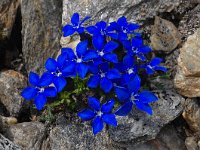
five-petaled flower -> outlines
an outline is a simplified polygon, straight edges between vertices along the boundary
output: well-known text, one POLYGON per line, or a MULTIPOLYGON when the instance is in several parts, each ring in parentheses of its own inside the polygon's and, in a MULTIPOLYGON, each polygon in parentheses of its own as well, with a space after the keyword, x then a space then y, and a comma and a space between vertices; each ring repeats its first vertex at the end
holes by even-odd
POLYGON ((139 76, 137 74, 128 84, 128 88, 120 87, 116 87, 115 90, 117 96, 120 101, 125 103, 115 112, 115 114, 121 116, 125 116, 129 114, 132 109, 132 106, 135 105, 138 109, 147 113, 151 115, 153 114, 152 109, 148 103, 157 101, 158 99, 152 92, 144 90, 144 91, 139 92, 140 88, 140 84, 141 80, 139 76))
POLYGON ((119 79, 121 77, 120 73, 117 69, 113 68, 114 69, 109 69, 109 64, 107 63, 104 63, 100 64, 97 68, 97 66, 93 64, 92 63, 89 67, 90 72, 94 75, 91 75, 88 81, 87 85, 91 88, 95 88, 100 84, 101 89, 106 93, 110 92, 113 86, 112 79, 119 79))
POLYGON ((88 100, 88 105, 89 105, 91 109, 85 109, 78 113, 78 116, 84 121, 92 120, 92 126, 94 135, 95 135, 103 129, 104 125, 103 123, 105 122, 105 123, 113 126, 117 126, 117 121, 114 114, 111 113, 111 111, 114 105, 115 101, 112 99, 108 101, 101 106, 99 100, 93 97, 89 97, 88 100))
POLYGON ((73 25, 68 24, 63 27, 63 35, 64 37, 72 35, 76 32, 78 32, 80 34, 84 32, 84 27, 82 27, 82 24, 91 17, 88 16, 86 17, 81 21, 80 22, 80 18, 78 13, 74 13, 72 17, 71 18, 71 24, 73 25))
POLYGON ((47 101, 47 97, 55 97, 57 95, 57 91, 55 87, 51 86, 48 86, 52 83, 53 79, 52 76, 48 73, 44 73, 41 77, 41 79, 36 73, 30 72, 29 77, 29 81, 32 86, 30 86, 24 89, 21 94, 26 100, 30 100, 34 99, 34 102, 38 110, 42 110, 47 101))

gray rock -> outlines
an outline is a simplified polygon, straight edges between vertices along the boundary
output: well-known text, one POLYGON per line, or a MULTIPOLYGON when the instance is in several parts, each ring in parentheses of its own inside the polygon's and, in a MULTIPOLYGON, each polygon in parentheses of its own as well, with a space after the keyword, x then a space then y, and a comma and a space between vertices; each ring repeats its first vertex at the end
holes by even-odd
POLYGON ((0 150, 21 150, 19 147, 8 139, 6 138, 1 134, 0 135, 0 150))
POLYGON ((0 3, 0 40, 2 40, 9 39, 15 19, 18 7, 19 7, 20 1, 18 0, 1 0, 0 3))
POLYGON ((199 59, 200 55, 200 48, 199 50, 200 44, 200 27, 193 35, 189 36, 187 40, 183 46, 180 50, 180 54, 178 60, 178 70, 177 72, 174 81, 176 89, 177 87, 178 92, 185 96, 190 97, 199 97, 200 95, 200 63, 199 59))
MULTIPOLYGON (((116 144, 121 143, 134 143, 134 144, 147 141, 155 138, 156 136, 160 131, 162 127, 170 122, 176 118, 182 112, 185 99, 183 97, 176 93, 172 86, 167 85, 172 84, 170 80, 165 80, 166 87, 162 87, 162 89, 163 90, 157 90, 153 92, 157 94, 157 95, 159 99, 158 101, 152 104, 152 106, 154 113, 152 116, 150 116, 134 108, 129 116, 123 117, 118 117, 118 125, 116 128, 112 128, 114 127, 109 128, 110 137, 116 144)), ((158 87, 158 89, 161 89, 161 87, 158 87)))
POLYGON ((200 148, 200 147, 199 143, 200 139, 196 138, 198 137, 193 136, 191 137, 187 137, 185 141, 185 144, 187 148, 187 150, 199 150, 200 148))
POLYGON ((62 1, 60 0, 50 0, 52 1, 36 0, 32 1, 28 0, 23 0, 21 8, 22 12, 22 29, 23 49, 22 47, 23 53, 23 58, 24 56, 27 71, 34 71, 39 73, 43 72, 43 67, 45 62, 48 57, 52 57, 60 49, 59 42, 61 34, 62 11, 62 1))
POLYGON ((20 110, 22 107, 24 99, 20 96, 21 91, 27 84, 27 78, 23 75, 13 70, 8 70, 0 72, 0 100, 1 102, 6 108, 10 114, 12 116, 16 116, 19 114, 20 110))
POLYGON ((78 12, 83 18, 87 15, 92 16, 90 24, 93 24, 98 21, 103 20, 108 21, 106 22, 111 22, 116 20, 123 15, 127 17, 129 22, 140 22, 145 20, 148 18, 152 18, 158 14, 160 12, 170 12, 180 4, 180 0, 153 0, 149 1, 143 0, 100 0, 102 1, 96 0, 89 0, 85 1, 81 0, 64 0, 63 5, 64 6, 63 13, 63 24, 69 23, 70 22, 70 18, 74 12, 78 12))
POLYGON ((6 137, 15 143, 20 146, 21 149, 26 150, 40 150, 44 140, 46 136, 46 129, 42 123, 38 122, 24 122, 14 125, 11 126, 6 130, 5 135, 6 137))
POLYGON ((51 130, 49 138, 50 138, 50 146, 51 150, 110 150, 111 148, 111 143, 109 139, 108 135, 105 131, 105 130, 99 134, 98 134, 95 136, 93 135, 91 130, 91 126, 81 124, 77 125, 73 124, 68 124, 63 127, 61 126, 57 126, 51 130))
POLYGON ((198 102, 198 100, 196 99, 187 99, 185 105, 186 105, 184 110, 183 115, 182 113, 184 119, 185 119, 188 124, 190 128, 193 132, 199 132, 200 134, 200 108, 198 102))
POLYGON ((182 139, 181 135, 178 134, 174 126, 172 125, 167 125, 167 126, 163 128, 156 138, 156 139, 148 141, 148 142, 131 146, 131 145, 127 147, 127 150, 158 150, 156 149, 165 150, 186 150, 185 143, 184 144, 184 139, 182 139))
POLYGON ((151 34, 152 34, 150 38, 151 40, 151 45, 154 50, 161 50, 165 52, 170 52, 176 48, 181 41, 181 38, 179 33, 177 29, 173 23, 167 20, 161 18, 157 16, 156 15, 154 25, 152 27, 151 34))

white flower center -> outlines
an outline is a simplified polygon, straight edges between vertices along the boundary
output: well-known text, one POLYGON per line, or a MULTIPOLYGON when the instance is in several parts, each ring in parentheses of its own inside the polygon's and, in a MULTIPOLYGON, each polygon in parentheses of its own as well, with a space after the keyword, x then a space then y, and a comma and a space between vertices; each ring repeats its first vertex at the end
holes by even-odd
POLYGON ((101 117, 103 113, 100 111, 98 113, 97 111, 97 116, 100 116, 101 117))
POLYGON ((98 53, 101 57, 102 56, 104 55, 104 52, 102 51, 98 53))
POLYGON ((82 59, 78 58, 77 61, 77 63, 81 63, 82 61, 82 59))
POLYGON ((128 69, 128 74, 132 74, 134 72, 132 68, 130 69, 128 69))
POLYGON ((101 78, 105 77, 105 73, 102 73, 100 74, 101 78))
POLYGON ((43 88, 39 88, 39 93, 43 93, 45 89, 43 88))

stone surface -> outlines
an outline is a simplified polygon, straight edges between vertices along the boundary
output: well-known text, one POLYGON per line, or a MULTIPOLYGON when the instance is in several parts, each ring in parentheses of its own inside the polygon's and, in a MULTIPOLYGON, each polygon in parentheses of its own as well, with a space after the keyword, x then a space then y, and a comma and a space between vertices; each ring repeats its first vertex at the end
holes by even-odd
POLYGON ((151 31, 151 35, 152 34, 150 38, 151 40, 151 45, 154 50, 161 50, 167 52, 169 52, 175 49, 181 41, 180 35, 178 31, 178 30, 173 23, 167 20, 161 18, 157 16, 155 17, 155 21, 151 31))
POLYGON ((72 14, 76 12, 80 13, 83 18, 87 15, 92 16, 90 24, 95 24, 95 22, 102 20, 104 20, 108 22, 114 21, 116 20, 123 15, 127 17, 129 21, 134 22, 140 22, 144 21, 148 18, 152 18, 158 14, 160 12, 170 12, 176 7, 180 4, 180 0, 153 0, 149 1, 143 0, 100 0, 102 1, 96 0, 64 0, 63 5, 64 6, 63 13, 63 24, 69 23, 70 22, 70 18, 72 14))
POLYGON ((6 138, 1 134, 0 135, 0 150, 21 150, 19 147, 8 139, 6 138))
POLYGON ((152 104, 152 106, 154 113, 152 116, 150 116, 134 108, 132 112, 129 116, 123 117, 118 117, 118 125, 115 129, 114 127, 109 128, 110 137, 116 144, 121 143, 134 143, 134 144, 147 141, 148 140, 154 139, 156 136, 160 131, 162 127, 170 122, 176 118, 182 112, 185 99, 178 94, 177 94, 173 88, 173 84, 171 80, 165 80, 165 82, 164 82, 166 86, 161 87, 157 86, 158 90, 152 92, 156 93, 159 99, 158 101, 152 104))
POLYGON ((175 85, 178 91, 183 95, 189 97, 196 97, 200 96, 200 60, 199 62, 200 54, 200 48, 199 50, 200 44, 200 27, 193 35, 189 36, 187 40, 183 46, 180 50, 180 54, 178 60, 178 70, 174 80, 175 85))
POLYGON ((43 124, 39 122, 25 122, 10 126, 5 133, 5 136, 12 141, 18 145, 19 145, 22 150, 40 150, 43 142, 43 138, 44 140, 46 136, 46 130, 43 124))
POLYGON ((200 132, 200 105, 197 99, 187 99, 186 101, 185 108, 183 114, 182 114, 184 118, 188 124, 190 128, 193 132, 200 132))
POLYGON ((199 150, 200 149, 200 145, 199 144, 200 142, 200 138, 194 137, 187 137, 185 141, 185 144, 187 148, 187 150, 199 150))
POLYGON ((84 124, 78 125, 69 124, 67 125, 61 126, 57 126, 51 130, 49 138, 50 138, 50 149, 53 150, 107 150, 111 149, 111 146, 108 135, 105 131, 105 130, 99 134, 98 134, 95 136, 93 135, 91 130, 91 126, 85 125, 84 124))
POLYGON ((19 7, 20 1, 18 0, 1 0, 0 3, 0 40, 2 40, 9 39, 9 38, 11 34, 12 28, 15 21, 15 19, 18 7, 19 7))
POLYGON ((140 144, 134 145, 131 146, 131 145, 127 147, 127 150, 186 150, 185 144, 184 143, 184 139, 182 139, 181 135, 177 132, 175 127, 172 125, 167 125, 167 126, 163 128, 156 138, 156 139, 148 141, 148 142, 140 144))
POLYGON ((0 101, 6 108, 10 114, 12 116, 16 116, 18 115, 23 104, 23 99, 20 95, 22 89, 27 86, 27 78, 23 75, 15 71, 11 70, 0 71, 0 101))
POLYGON ((0 132, 3 133, 9 126, 10 125, 16 124, 17 122, 17 118, 13 117, 5 117, 0 115, 0 132))
POLYGON ((45 62, 48 57, 52 57, 60 48, 59 40, 60 40, 61 33, 62 11, 62 1, 60 0, 49 0, 51 1, 36 0, 32 1, 28 0, 23 0, 21 8, 22 12, 22 28, 23 50, 23 54, 25 61, 27 71, 33 71, 37 72, 41 74, 43 71, 43 67, 45 62))

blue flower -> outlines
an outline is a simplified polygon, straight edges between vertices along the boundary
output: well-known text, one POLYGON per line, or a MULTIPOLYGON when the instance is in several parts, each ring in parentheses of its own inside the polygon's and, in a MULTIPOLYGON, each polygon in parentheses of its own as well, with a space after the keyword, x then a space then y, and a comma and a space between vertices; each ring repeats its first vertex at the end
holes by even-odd
POLYGON ((158 65, 163 61, 161 60, 163 59, 159 58, 156 57, 152 59, 151 62, 145 65, 142 65, 141 68, 145 68, 145 69, 148 75, 149 74, 155 74, 153 73, 157 70, 160 71, 167 72, 167 69, 165 67, 161 66, 158 65))
POLYGON ((111 88, 112 90, 113 85, 112 81, 110 80, 115 79, 121 78, 119 77, 121 76, 118 70, 114 68, 113 69, 109 69, 109 67, 108 63, 103 63, 101 64, 97 67, 97 66, 92 64, 88 67, 90 67, 90 72, 94 75, 91 75, 89 79, 87 85, 89 86, 87 87, 93 88, 97 88, 97 87, 100 83, 100 88, 106 93, 110 92, 111 88))
POLYGON ((82 27, 82 24, 91 17, 88 16, 86 17, 81 21, 80 20, 79 15, 78 13, 74 13, 72 17, 71 18, 71 24, 73 25, 70 25, 68 24, 63 27, 63 35, 64 37, 69 36, 75 33, 76 32, 78 32, 80 34, 84 32, 84 27, 82 27))
POLYGON ((87 46, 88 44, 88 42, 86 41, 82 41, 77 45, 75 53, 71 48, 68 48, 62 49, 62 55, 66 55, 66 63, 65 65, 69 67, 65 68, 65 71, 69 72, 73 72, 74 74, 71 76, 76 76, 77 73, 82 79, 86 76, 86 75, 88 71, 88 65, 85 63, 93 59, 98 57, 98 55, 96 51, 94 50, 88 50, 87 46))
POLYGON ((117 39, 118 38, 118 34, 114 32, 113 31, 111 28, 107 28, 107 26, 106 22, 102 21, 98 22, 97 22, 95 26, 88 26, 86 29, 88 32, 94 36, 98 35, 109 36, 113 38, 113 39, 117 39))
POLYGON ((91 109, 86 109, 78 113, 78 116, 84 121, 92 120, 92 122, 93 134, 95 135, 99 132, 104 128, 104 121, 107 124, 114 126, 117 126, 117 121, 114 114, 111 113, 112 107, 113 109, 114 103, 115 103, 113 99, 112 99, 105 103, 101 106, 99 100, 93 97, 89 97, 88 100, 88 105, 89 105, 91 109))
POLYGON ((94 48, 97 50, 99 57, 111 62, 116 63, 118 62, 118 59, 116 54, 112 53, 110 53, 118 47, 118 43, 117 43, 113 41, 109 41, 108 43, 104 44, 104 37, 101 35, 96 35, 98 36, 94 36, 92 41, 93 43, 94 48))
POLYGON ((124 16, 123 16, 119 18, 117 22, 114 22, 110 23, 110 27, 108 28, 112 28, 112 29, 117 31, 118 32, 118 36, 119 40, 124 41, 122 40, 127 40, 128 38, 128 34, 134 34, 138 36, 142 36, 138 33, 136 33, 133 31, 140 28, 140 26, 139 25, 132 23, 129 24, 124 16))
POLYGON ((128 83, 138 72, 138 68, 134 62, 134 58, 131 56, 130 55, 126 55, 125 57, 124 55, 123 62, 124 63, 119 63, 115 64, 115 66, 122 74, 120 85, 124 85, 128 83))
POLYGON ((123 45, 127 51, 128 55, 133 56, 135 56, 136 55, 140 60, 145 61, 146 59, 146 58, 144 54, 146 54, 151 51, 151 48, 149 46, 145 46, 143 45, 143 41, 141 37, 133 37, 131 41, 131 43, 129 40, 123 41, 123 45))
POLYGON ((42 110, 47 101, 46 97, 55 97, 57 94, 56 88, 54 87, 52 87, 48 86, 52 83, 53 79, 52 76, 48 73, 44 73, 40 78, 36 73, 30 72, 29 77, 29 81, 32 86, 30 86, 24 89, 21 94, 26 100, 29 100, 34 99, 34 102, 38 110, 42 110))
POLYGON ((139 92, 140 87, 140 83, 141 81, 138 75, 136 75, 133 80, 131 80, 128 84, 128 88, 120 87, 116 87, 115 90, 117 96, 120 101, 125 103, 115 112, 115 114, 121 116, 125 116, 129 114, 132 109, 132 106, 135 105, 138 109, 147 113, 151 115, 152 115, 153 112, 151 107, 149 104, 150 102, 154 102, 158 100, 158 99, 152 92, 144 90, 145 91, 139 92))

